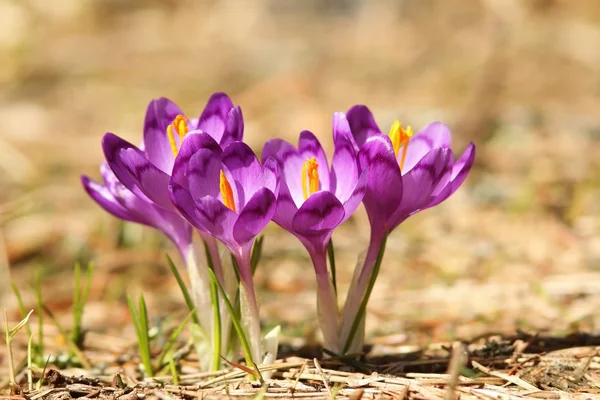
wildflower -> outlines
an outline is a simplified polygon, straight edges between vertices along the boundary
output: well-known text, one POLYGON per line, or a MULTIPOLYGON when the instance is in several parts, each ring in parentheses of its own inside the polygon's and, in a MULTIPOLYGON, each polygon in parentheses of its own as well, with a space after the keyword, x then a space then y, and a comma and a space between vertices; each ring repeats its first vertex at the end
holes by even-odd
POLYGON ((277 165, 275 159, 267 159, 262 165, 248 145, 241 142, 233 142, 222 150, 207 134, 197 134, 185 142, 177 159, 170 185, 170 191, 173 202, 180 212, 194 226, 213 235, 229 249, 236 261, 240 278, 241 305, 242 316, 250 341, 253 360, 261 361, 263 354, 260 332, 259 307, 253 283, 251 264, 251 255, 255 238, 264 228, 272 218, 275 211, 279 184, 277 165), (179 157, 186 159, 180 162, 179 157))
POLYGON ((336 137, 335 148, 330 171, 324 150, 318 140, 311 132, 303 131, 300 135, 298 148, 281 139, 274 139, 267 142, 264 147, 262 158, 273 157, 278 160, 281 170, 282 182, 273 221, 296 236, 306 248, 312 260, 317 280, 317 296, 318 316, 326 348, 335 352, 339 350, 338 339, 338 311, 335 289, 327 265, 326 251, 328 243, 335 228, 350 217, 364 197, 368 175, 365 170, 361 170, 357 162, 356 152, 350 140, 345 136, 336 137))
POLYGON ((405 130, 398 121, 393 124, 388 135, 382 134, 371 113, 366 106, 357 105, 351 108, 345 117, 343 113, 336 113, 334 120, 334 135, 338 136, 351 137, 355 149, 360 149, 358 158, 361 167, 369 169, 369 180, 363 201, 369 218, 371 229, 371 238, 364 262, 361 268, 356 270, 343 312, 341 335, 345 343, 344 353, 349 350, 356 351, 362 347, 361 335, 354 337, 358 325, 364 326, 364 321, 358 321, 361 303, 368 301, 369 287, 376 278, 387 235, 408 217, 420 211, 434 206, 442 202, 457 190, 464 181, 475 159, 475 147, 472 142, 455 162, 451 144, 451 134, 447 126, 437 122, 431 123, 415 135, 409 126, 405 130))
MULTIPOLYGON (((175 243, 187 267, 198 314, 207 329, 210 322, 210 297, 208 293, 208 271, 197 264, 191 225, 181 216, 171 201, 168 187, 177 154, 188 136, 193 136, 201 130, 212 136, 221 145, 225 146, 235 140, 241 140, 243 133, 243 119, 240 107, 234 107, 230 99, 224 93, 214 93, 199 118, 189 120, 175 103, 165 98, 154 99, 148 105, 144 122, 142 144, 138 147, 111 133, 106 133, 101 141, 106 160, 101 168, 104 184, 97 183, 85 176, 81 177, 84 188, 97 203, 107 211, 119 218, 151 226, 161 231, 175 243)), ((198 230, 199 236, 204 240, 218 278, 225 287, 225 273, 222 268, 217 244, 214 238, 206 232, 198 230)))

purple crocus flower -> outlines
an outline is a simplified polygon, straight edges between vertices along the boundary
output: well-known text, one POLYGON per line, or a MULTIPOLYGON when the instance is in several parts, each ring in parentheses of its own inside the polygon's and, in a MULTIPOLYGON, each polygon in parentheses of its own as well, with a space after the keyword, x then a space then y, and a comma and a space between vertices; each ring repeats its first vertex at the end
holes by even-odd
POLYGON ((255 238, 264 228, 272 218, 276 208, 276 201, 279 190, 279 183, 277 162, 273 159, 267 159, 262 166, 249 146, 241 142, 233 142, 223 150, 207 134, 195 134, 185 141, 176 160, 170 185, 171 198, 178 210, 196 228, 208 232, 219 240, 230 250, 236 261, 240 277, 241 289, 242 318, 250 340, 253 359, 261 362, 263 354, 261 340, 258 304, 252 278, 251 255, 255 238))
MULTIPOLYGON (((359 162, 362 168, 369 168, 370 176, 366 193, 363 200, 371 226, 371 237, 365 260, 361 269, 356 271, 345 306, 341 331, 342 338, 347 341, 366 292, 369 282, 377 276, 373 273, 379 255, 383 252, 387 235, 408 217, 422 210, 435 206, 449 197, 461 186, 472 166, 475 156, 475 147, 472 142, 455 162, 451 144, 451 134, 447 126, 438 122, 431 123, 414 135, 410 127, 403 129, 398 120, 393 124, 388 135, 382 134, 367 106, 358 105, 351 108, 346 115, 339 113, 334 114, 334 135, 350 138, 355 149, 359 150, 359 162)), ((346 343, 346 350, 360 350, 362 338, 356 336, 351 347, 346 343)))
POLYGON ((324 337, 325 347, 334 352, 339 351, 338 336, 338 310, 335 290, 327 265, 326 251, 328 243, 335 228, 350 217, 362 200, 365 193, 368 175, 357 163, 357 153, 349 138, 343 135, 336 136, 334 153, 330 171, 324 150, 316 137, 309 130, 300 133, 298 148, 281 139, 272 139, 265 144, 262 155, 263 159, 273 157, 278 160, 281 170, 282 182, 273 221, 296 236, 306 248, 312 260, 316 275, 318 291, 317 296, 319 321, 324 337))
MULTIPOLYGON (((228 96, 223 93, 214 93, 199 118, 188 120, 176 104, 165 98, 154 99, 148 105, 145 117, 142 144, 138 147, 111 133, 104 134, 102 146, 107 162, 101 167, 104 184, 97 183, 87 177, 81 177, 84 188, 97 203, 107 211, 119 218, 151 226, 161 231, 175 243, 185 262, 189 273, 195 300, 201 320, 210 320, 209 311, 205 305, 211 303, 206 286, 208 277, 207 272, 197 266, 192 235, 192 227, 179 213, 171 201, 168 186, 177 155, 187 136, 199 132, 205 132, 210 135, 222 146, 241 139, 243 135, 243 120, 241 109, 234 106, 228 96)), ((198 229, 198 234, 206 244, 218 278, 225 287, 225 278, 216 241, 211 235, 198 229)))

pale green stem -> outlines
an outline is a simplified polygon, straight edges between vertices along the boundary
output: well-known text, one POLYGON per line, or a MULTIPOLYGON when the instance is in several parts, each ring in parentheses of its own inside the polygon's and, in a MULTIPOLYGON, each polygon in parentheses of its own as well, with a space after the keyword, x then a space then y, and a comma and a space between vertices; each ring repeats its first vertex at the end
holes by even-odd
POLYGON ((361 303, 368 303, 368 296, 365 300, 371 281, 373 284, 376 277, 374 274, 379 255, 383 251, 382 246, 385 246, 385 231, 382 229, 372 229, 370 242, 364 262, 357 265, 348 293, 344 307, 341 324, 341 342, 344 346, 343 353, 354 353, 362 351, 365 336, 364 309, 361 316, 361 303), (353 336, 350 342, 349 341, 351 335, 353 336))
POLYGON ((251 253, 252 245, 247 249, 242 249, 239 253, 234 255, 239 268, 240 280, 240 300, 242 324, 246 332, 250 342, 251 352, 255 363, 261 364, 263 356, 262 339, 260 326, 259 305, 255 291, 251 269, 251 253))
POLYGON ((317 304, 318 320, 324 339, 324 347, 333 352, 338 353, 340 349, 339 338, 339 327, 338 323, 339 315, 335 288, 327 267, 326 252, 324 248, 322 251, 315 251, 311 252, 311 257, 316 274, 317 286, 317 304))

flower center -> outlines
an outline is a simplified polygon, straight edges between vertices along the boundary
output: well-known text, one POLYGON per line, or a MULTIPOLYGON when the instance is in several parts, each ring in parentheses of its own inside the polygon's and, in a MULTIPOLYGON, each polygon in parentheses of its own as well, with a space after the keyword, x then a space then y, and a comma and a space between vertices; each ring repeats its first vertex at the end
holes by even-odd
POLYGON ((222 169, 220 172, 220 191, 223 199, 223 203, 230 209, 235 212, 237 212, 236 210, 233 193, 232 188, 225 175, 222 169))
POLYGON ((303 191, 304 199, 307 200, 309 196, 319 190, 319 183, 318 164, 314 156, 303 163, 302 174, 302 187, 303 191))
POLYGON ((180 144, 184 137, 189 131, 186 117, 182 115, 177 115, 172 124, 167 127, 167 136, 174 156, 178 156, 178 149, 177 144, 175 140, 175 133, 179 136, 179 140, 180 144))
POLYGON ((406 130, 402 128, 402 124, 398 121, 395 121, 392 125, 390 129, 389 136, 393 145, 394 152, 397 160, 401 148, 402 150, 402 155, 399 164, 401 171, 404 167, 404 164, 409 143, 410 140, 413 135, 412 127, 407 126, 406 130))

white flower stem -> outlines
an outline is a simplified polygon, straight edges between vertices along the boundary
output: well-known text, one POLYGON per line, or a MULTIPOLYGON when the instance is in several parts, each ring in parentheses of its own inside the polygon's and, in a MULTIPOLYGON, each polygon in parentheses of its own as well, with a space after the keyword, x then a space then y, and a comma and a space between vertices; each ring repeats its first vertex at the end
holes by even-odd
POLYGON ((317 286, 317 308, 319 324, 324 338, 324 348, 336 353, 340 351, 339 336, 339 329, 338 322, 339 316, 336 293, 332 279, 327 268, 326 252, 324 248, 322 251, 315 251, 311 252, 311 257, 316 274, 317 286))
POLYGON ((255 291, 251 269, 251 252, 252 246, 249 246, 248 249, 242 249, 239 254, 235 254, 236 261, 238 265, 240 277, 240 300, 242 324, 246 332, 249 339, 251 349, 252 357, 255 363, 261 363, 263 355, 261 330, 260 326, 259 305, 255 291))

